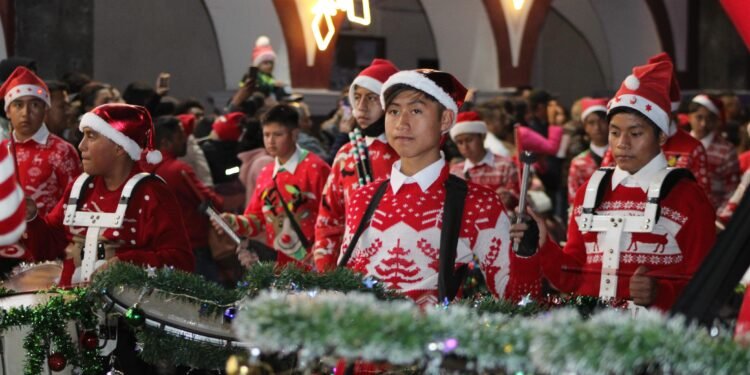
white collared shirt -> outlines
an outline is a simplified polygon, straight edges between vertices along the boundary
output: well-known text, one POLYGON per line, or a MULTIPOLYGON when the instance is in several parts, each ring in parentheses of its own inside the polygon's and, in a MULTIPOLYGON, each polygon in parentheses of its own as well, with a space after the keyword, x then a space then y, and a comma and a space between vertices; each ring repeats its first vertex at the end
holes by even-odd
POLYGON ((590 143, 590 150, 595 154, 600 157, 603 157, 609 147, 608 145, 602 146, 603 147, 596 146, 592 143, 591 145, 590 143))
MULTIPOLYGON (((701 139, 700 140, 700 141, 706 149, 707 149, 714 139, 716 134, 715 132, 710 132, 708 135, 701 139)), ((693 135, 692 131, 691 134, 692 135, 693 135)))
POLYGON ((381 134, 377 137, 373 137, 365 136, 365 142, 368 147, 376 140, 381 142, 385 144, 387 144, 387 139, 384 133, 382 134, 381 134))
POLYGON ((486 149, 486 153, 482 160, 479 163, 475 164, 468 159, 465 160, 464 165, 463 172, 465 173, 476 166, 478 166, 484 164, 494 168, 495 165, 494 160, 494 154, 488 150, 486 149))
POLYGON ((400 171, 401 165, 401 159, 393 164, 391 173, 390 184, 394 195, 396 194, 404 184, 417 183, 424 193, 438 178, 445 164, 444 158, 441 151, 441 155, 440 159, 421 170, 412 176, 407 176, 400 171))
POLYGON ((651 182, 658 172, 668 167, 667 161, 663 153, 661 152, 638 171, 632 175, 628 172, 616 167, 611 179, 612 185, 612 190, 615 190, 617 186, 621 184, 627 187, 640 187, 645 192, 647 192, 651 182))
POLYGON ((15 141, 19 143, 24 143, 32 140, 39 144, 43 145, 46 144, 50 133, 46 126, 43 122, 41 126, 33 136, 29 138, 24 141, 19 141, 15 135, 15 132, 13 132, 13 136, 15 141))
POLYGON ((295 143, 295 150, 291 157, 282 165, 280 162, 278 157, 274 157, 274 168, 272 177, 276 177, 277 173, 282 170, 288 171, 289 173, 294 174, 297 167, 300 161, 301 155, 301 147, 295 143))

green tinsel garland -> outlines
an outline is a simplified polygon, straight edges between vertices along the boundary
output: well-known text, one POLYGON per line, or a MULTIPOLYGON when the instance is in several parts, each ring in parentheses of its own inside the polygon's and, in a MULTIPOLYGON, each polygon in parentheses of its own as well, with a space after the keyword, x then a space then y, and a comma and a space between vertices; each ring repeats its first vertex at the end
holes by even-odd
POLYGON ((165 361, 172 366, 187 366, 200 369, 211 369, 222 370, 229 356, 244 352, 244 349, 223 347, 190 340, 172 335, 166 334, 161 330, 150 327, 144 327, 135 334, 138 342, 142 343, 144 350, 138 354, 147 363, 154 364, 165 361))
POLYGON ((750 350, 737 345, 728 334, 712 338, 704 329, 686 325, 681 318, 667 318, 654 311, 641 312, 636 319, 631 318, 629 311, 611 309, 596 313, 586 320, 574 309, 563 308, 533 317, 513 316, 489 313, 481 314, 469 307, 457 305, 429 309, 424 313, 411 303, 404 301, 377 301, 372 295, 319 293, 313 296, 306 294, 287 295, 271 291, 247 302, 233 325, 239 339, 266 352, 297 352, 308 361, 323 356, 341 357, 350 360, 386 361, 396 364, 424 364, 427 372, 437 373, 444 355, 459 356, 467 361, 466 370, 482 372, 487 371, 559 373, 614 374, 653 372, 688 374, 726 374, 745 373, 750 366, 750 350))
POLYGON ((24 375, 40 374, 49 352, 60 352, 66 359, 68 364, 80 368, 83 374, 99 374, 102 370, 101 365, 98 360, 98 349, 88 350, 80 347, 67 333, 66 328, 69 321, 75 321, 78 326, 88 331, 96 331, 97 319, 93 309, 92 296, 87 290, 78 288, 68 291, 54 288, 46 292, 56 294, 45 303, 30 307, 13 308, 2 311, 2 318, 0 324, 0 332, 13 328, 18 328, 24 326, 30 326, 30 331, 24 341, 24 348, 26 352, 24 375))

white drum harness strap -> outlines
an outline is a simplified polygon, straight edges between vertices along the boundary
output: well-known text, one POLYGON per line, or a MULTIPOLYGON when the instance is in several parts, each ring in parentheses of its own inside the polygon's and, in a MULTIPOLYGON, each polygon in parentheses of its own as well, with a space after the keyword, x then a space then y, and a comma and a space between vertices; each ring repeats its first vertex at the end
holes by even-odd
POLYGON ((74 183, 65 210, 63 224, 69 226, 87 227, 81 263, 81 277, 83 282, 89 282, 91 276, 96 268, 96 262, 104 259, 103 247, 99 243, 99 236, 104 228, 122 228, 128 203, 136 186, 145 178, 153 175, 143 172, 132 176, 125 184, 115 212, 95 212, 79 211, 79 199, 93 177, 85 173, 81 174, 74 183))
POLYGON ((647 233, 652 232, 660 216, 660 202, 683 177, 695 179, 688 170, 680 168, 667 168, 659 172, 649 185, 644 213, 640 216, 612 215, 600 215, 595 212, 604 196, 605 189, 610 188, 610 181, 614 168, 601 168, 592 175, 586 189, 580 217, 578 221, 579 228, 582 233, 593 232, 604 232, 604 242, 599 246, 602 250, 602 266, 599 293, 599 297, 605 299, 613 299, 616 295, 618 280, 618 271, 620 263, 621 241, 624 233, 647 233))

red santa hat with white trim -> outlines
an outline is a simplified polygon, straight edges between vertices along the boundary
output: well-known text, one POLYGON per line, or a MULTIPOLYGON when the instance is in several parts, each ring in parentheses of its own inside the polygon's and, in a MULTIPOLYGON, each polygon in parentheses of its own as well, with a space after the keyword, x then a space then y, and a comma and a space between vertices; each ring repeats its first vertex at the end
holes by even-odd
POLYGON ((723 102, 718 98, 712 95, 700 94, 695 96, 692 100, 692 102, 699 104, 704 107, 710 112, 716 115, 720 120, 723 125, 724 119, 723 102))
MULTIPOLYGON (((676 112, 680 105, 681 96, 681 92, 679 84, 677 80, 676 74, 673 72, 672 78, 670 84, 670 88, 671 112, 676 112)), ((648 59, 648 64, 664 61, 668 62, 674 66, 674 64, 670 56, 666 52, 662 52, 656 55, 655 55, 648 59)))
POLYGON ((399 71, 397 67, 390 61, 386 59, 381 59, 375 58, 368 67, 362 70, 352 82, 349 88, 349 100, 351 105, 355 107, 354 94, 356 86, 362 87, 370 91, 379 95, 383 85, 388 78, 399 71))
MULTIPOLYGON (((431 96, 447 109, 457 115, 459 109, 463 103, 467 93, 467 89, 454 76, 449 73, 441 71, 429 69, 418 69, 401 71, 390 76, 383 85, 380 96, 381 104, 385 109, 385 100, 388 90, 395 85, 402 84, 413 88, 431 96)), ((454 125, 456 120, 456 116, 454 116, 454 125)))
POLYGON ((162 156, 160 152, 154 148, 154 128, 150 114, 144 107, 134 105, 114 103, 99 106, 82 116, 79 128, 82 132, 85 127, 95 131, 122 147, 135 162, 141 160, 143 151, 146 151, 146 161, 150 164, 157 164, 161 162, 162 156))
POLYGON ((669 134, 671 109, 670 94, 670 88, 673 72, 672 64, 666 60, 634 67, 631 74, 624 81, 612 100, 608 104, 608 117, 617 113, 619 108, 630 108, 639 112, 648 118, 666 134, 669 134))
POLYGON ((468 111, 466 112, 462 112, 457 115, 456 123, 450 130, 451 139, 455 141, 455 139, 458 135, 465 134, 486 134, 488 131, 486 123, 483 121, 478 113, 474 111, 468 111))
POLYGON ((252 66, 259 66, 262 62, 269 61, 273 61, 276 59, 276 55, 273 50, 268 37, 264 35, 258 37, 255 43, 252 53, 252 66))
POLYGON ((21 97, 30 96, 36 97, 43 101, 50 107, 50 97, 48 88, 44 82, 35 74, 30 70, 23 66, 19 66, 10 75, 0 88, 0 94, 5 99, 4 109, 7 110, 11 102, 21 97))
POLYGON ((610 99, 604 98, 583 98, 581 101, 581 110, 582 108, 581 117, 581 121, 584 122, 587 116, 592 113, 597 112, 604 112, 606 115, 607 109, 607 104, 610 99))
POLYGON ((9 153, 7 147, 0 147, 0 246, 10 245, 16 243, 26 229, 26 220, 25 222, 26 209, 24 193, 17 181, 13 157, 9 153))

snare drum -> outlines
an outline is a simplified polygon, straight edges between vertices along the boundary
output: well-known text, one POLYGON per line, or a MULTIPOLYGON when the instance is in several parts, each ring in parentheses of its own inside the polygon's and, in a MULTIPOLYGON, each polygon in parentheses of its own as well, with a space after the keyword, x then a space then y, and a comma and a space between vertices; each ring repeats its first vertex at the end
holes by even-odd
MULTIPOLYGON (((10 328, 4 331, 0 331, 0 339, 2 346, 0 352, 0 375, 12 375, 23 374, 26 355, 26 351, 23 347, 24 340, 31 330, 28 326, 10 328)), ((25 292, 10 295, 0 298, 0 308, 7 310, 12 308, 27 307, 31 307, 45 303, 52 297, 59 294, 53 293, 47 293, 25 292)), ((76 343, 78 338, 75 322, 69 321, 66 328, 67 332, 76 343)), ((71 374, 73 366, 69 364, 60 372, 56 372, 56 374, 71 374)), ((47 366, 46 361, 43 361, 42 373, 47 374, 51 373, 47 366)))
POLYGON ((48 289, 59 282, 63 267, 61 262, 46 262, 34 264, 22 264, 15 268, 11 273, 9 278, 0 284, 3 287, 20 293, 25 292, 30 292, 48 289))

